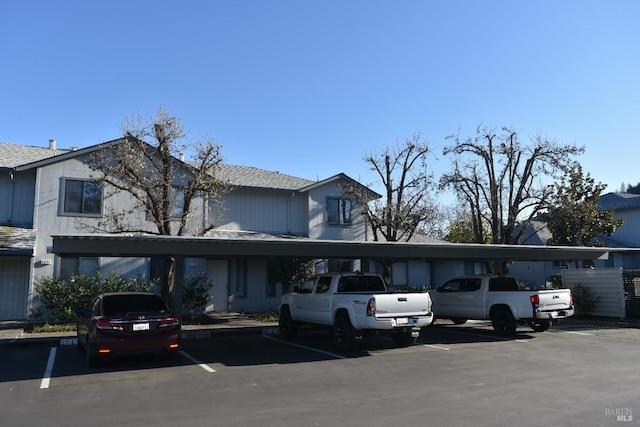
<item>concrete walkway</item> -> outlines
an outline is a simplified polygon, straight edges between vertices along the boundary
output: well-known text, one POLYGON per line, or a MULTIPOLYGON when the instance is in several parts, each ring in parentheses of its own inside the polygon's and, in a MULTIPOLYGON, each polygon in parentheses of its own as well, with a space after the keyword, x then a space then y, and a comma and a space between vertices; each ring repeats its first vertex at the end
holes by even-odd
MULTIPOLYGON (((224 312, 208 315, 208 321, 204 324, 182 324, 181 339, 201 339, 223 334, 246 335, 250 334, 275 333, 278 326, 277 322, 259 321, 239 313, 224 312)), ((0 321, 0 347, 13 346, 51 346, 76 345, 76 331, 32 333, 25 331, 26 322, 16 321, 0 321)))

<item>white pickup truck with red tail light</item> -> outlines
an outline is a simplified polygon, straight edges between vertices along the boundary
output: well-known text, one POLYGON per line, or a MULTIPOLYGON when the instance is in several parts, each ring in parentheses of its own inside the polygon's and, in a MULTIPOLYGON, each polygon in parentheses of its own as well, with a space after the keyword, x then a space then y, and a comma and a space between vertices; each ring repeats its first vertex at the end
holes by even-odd
POLYGON ((550 328, 552 320, 570 317, 574 314, 573 298, 570 289, 534 290, 521 290, 516 279, 511 276, 505 276, 480 274, 456 277, 449 280, 431 292, 434 313, 437 318, 451 319, 455 324, 464 324, 468 319, 479 320, 491 320, 494 330, 498 333, 505 335, 515 335, 518 324, 528 324, 536 333, 545 331, 550 328))
POLYGON ((382 278, 378 275, 370 273, 328 273, 314 276, 301 285, 293 285, 292 291, 282 296, 279 312, 279 332, 284 337, 290 339, 296 337, 299 325, 310 325, 330 328, 332 332, 332 340, 337 347, 344 350, 351 350, 361 341, 366 333, 388 332, 397 346, 408 346, 414 344, 422 327, 430 325, 434 318, 431 309, 431 300, 428 292, 401 293, 389 292, 382 278))

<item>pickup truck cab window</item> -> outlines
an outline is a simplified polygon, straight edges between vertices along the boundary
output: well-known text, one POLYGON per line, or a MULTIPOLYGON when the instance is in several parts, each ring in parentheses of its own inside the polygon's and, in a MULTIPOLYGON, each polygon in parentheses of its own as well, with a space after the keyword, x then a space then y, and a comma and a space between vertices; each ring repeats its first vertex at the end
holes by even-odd
POLYGON ((332 280, 332 276, 323 276, 319 278, 318 283, 316 290, 316 293, 325 293, 329 291, 332 280))
POLYGON ((313 278, 308 280, 300 287, 299 292, 300 293, 312 293, 315 282, 316 280, 317 279, 313 278))
POLYGON ((461 280, 452 280, 448 282, 447 282, 436 290, 440 292, 458 292, 460 289, 461 284, 461 280))
POLYGON ((379 276, 344 276, 339 279, 338 286, 338 292, 386 292, 386 288, 382 280, 379 276))
POLYGON ((496 277, 490 279, 489 284, 489 291, 516 291, 520 290, 517 282, 514 278, 508 277, 496 277))
POLYGON ((481 279, 477 278, 463 278, 459 279, 451 280, 443 285, 437 289, 440 292, 474 292, 480 290, 481 286, 481 279))

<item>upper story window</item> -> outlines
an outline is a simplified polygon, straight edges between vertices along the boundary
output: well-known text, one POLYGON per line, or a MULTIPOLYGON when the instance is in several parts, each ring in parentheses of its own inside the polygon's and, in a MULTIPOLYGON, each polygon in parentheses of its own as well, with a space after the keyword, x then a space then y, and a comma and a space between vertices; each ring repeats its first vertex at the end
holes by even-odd
POLYGON ((329 198, 327 201, 328 224, 333 225, 346 225, 351 224, 352 220, 351 212, 352 206, 351 201, 347 199, 329 198))
POLYGON ((100 215, 102 211, 102 188, 98 182, 87 180, 65 179, 64 184, 64 194, 63 213, 94 215, 100 215))

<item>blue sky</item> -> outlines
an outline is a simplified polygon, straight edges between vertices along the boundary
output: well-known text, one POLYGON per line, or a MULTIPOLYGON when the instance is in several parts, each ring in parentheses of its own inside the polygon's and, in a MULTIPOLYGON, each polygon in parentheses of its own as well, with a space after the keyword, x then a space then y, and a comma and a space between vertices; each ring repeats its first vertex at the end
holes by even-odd
POLYGON ((0 8, 0 142, 44 146, 54 138, 59 148, 83 147, 119 137, 122 121, 133 114, 153 117, 160 106, 181 119, 191 139, 210 136, 220 143, 226 163, 254 166, 310 179, 323 179, 342 172, 369 185, 376 179, 361 158, 367 153, 420 133, 434 148, 432 164, 436 176, 449 169, 449 159, 441 155, 448 135, 473 136, 478 124, 499 128, 506 125, 518 129, 525 140, 539 133, 564 143, 585 144, 587 152, 578 159, 596 181, 608 184, 607 191, 616 191, 622 183, 640 183, 638 168, 640 124, 640 2, 634 0, 448 1, 306 1, 256 0, 166 1, 162 0, 58 1, 5 1, 0 8))

